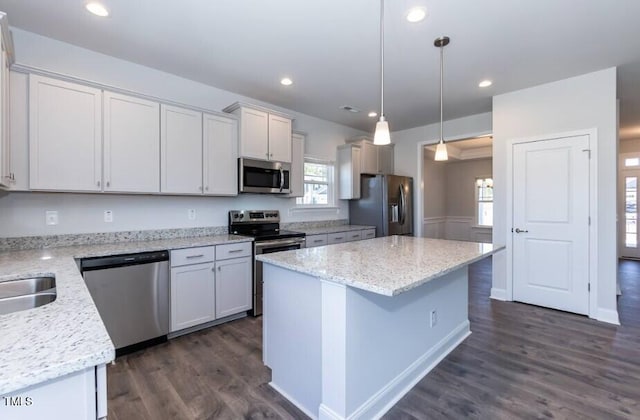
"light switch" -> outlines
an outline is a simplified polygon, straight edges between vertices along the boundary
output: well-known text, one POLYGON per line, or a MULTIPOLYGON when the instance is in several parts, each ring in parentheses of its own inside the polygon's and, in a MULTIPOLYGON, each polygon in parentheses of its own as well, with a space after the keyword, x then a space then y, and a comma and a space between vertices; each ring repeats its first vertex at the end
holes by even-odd
POLYGON ((104 222, 109 223, 113 222, 113 212, 110 210, 105 210, 104 213, 104 222))

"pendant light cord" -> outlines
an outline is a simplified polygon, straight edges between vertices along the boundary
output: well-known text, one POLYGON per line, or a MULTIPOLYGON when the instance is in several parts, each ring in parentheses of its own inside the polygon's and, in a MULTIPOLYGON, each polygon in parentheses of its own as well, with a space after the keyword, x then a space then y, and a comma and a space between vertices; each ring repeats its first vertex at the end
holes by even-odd
POLYGON ((440 47, 440 142, 443 143, 443 88, 443 67, 444 69, 443 60, 443 55, 444 45, 440 47))
POLYGON ((380 19, 380 34, 381 56, 381 114, 380 116, 382 121, 384 117, 384 0, 381 0, 380 19))

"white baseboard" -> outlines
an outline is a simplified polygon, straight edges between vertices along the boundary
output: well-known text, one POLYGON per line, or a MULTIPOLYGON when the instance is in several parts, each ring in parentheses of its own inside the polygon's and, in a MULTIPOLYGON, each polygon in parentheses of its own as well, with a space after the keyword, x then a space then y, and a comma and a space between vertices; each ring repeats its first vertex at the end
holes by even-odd
POLYGON ((490 298, 493 299, 503 301, 508 301, 506 289, 492 288, 491 289, 490 294, 490 298))
MULTIPOLYGON (((316 414, 312 413, 295 399, 293 398, 287 393, 281 389, 278 385, 272 381, 268 384, 279 393, 286 399, 293 404, 305 414, 313 420, 317 420, 318 416, 316 414)), ((325 417, 320 417, 323 418, 325 417)))
MULTIPOLYGON (((465 320, 449 334, 378 391, 349 416, 348 420, 365 419, 379 419, 406 394, 442 360, 471 334, 469 321, 465 320)), ((321 419, 334 420, 342 419, 329 409, 324 417, 321 413, 321 419)))
POLYGON ((608 323, 616 325, 620 325, 619 316, 617 310, 612 310, 608 309, 598 308, 597 315, 596 319, 599 321, 608 323))

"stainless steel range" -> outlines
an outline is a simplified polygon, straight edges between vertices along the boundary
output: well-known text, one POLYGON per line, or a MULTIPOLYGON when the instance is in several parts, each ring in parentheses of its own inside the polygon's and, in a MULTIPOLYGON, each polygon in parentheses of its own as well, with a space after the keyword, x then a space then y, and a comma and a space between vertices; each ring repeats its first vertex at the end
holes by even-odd
POLYGON ((254 270, 253 293, 253 305, 252 316, 262 315, 263 289, 262 262, 255 261, 255 255, 305 248, 305 234, 300 232, 280 230, 280 216, 278 210, 231 210, 229 214, 229 233, 254 237, 254 270))

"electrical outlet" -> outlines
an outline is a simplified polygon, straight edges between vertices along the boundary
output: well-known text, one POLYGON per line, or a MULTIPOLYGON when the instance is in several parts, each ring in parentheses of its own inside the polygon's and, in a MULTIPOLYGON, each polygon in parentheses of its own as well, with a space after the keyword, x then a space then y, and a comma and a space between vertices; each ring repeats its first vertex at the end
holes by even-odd
POLYGON ((105 210, 104 213, 104 222, 109 223, 113 222, 113 212, 110 210, 105 210))
POLYGON ((56 225, 59 223, 58 216, 58 212, 56 211, 46 211, 45 216, 46 224, 49 225, 56 225))
POLYGON ((196 210, 194 209, 188 209, 188 219, 191 220, 195 220, 196 218, 196 210))
POLYGON ((436 326, 438 321, 437 311, 436 309, 432 309, 430 313, 430 327, 434 327, 436 326))

